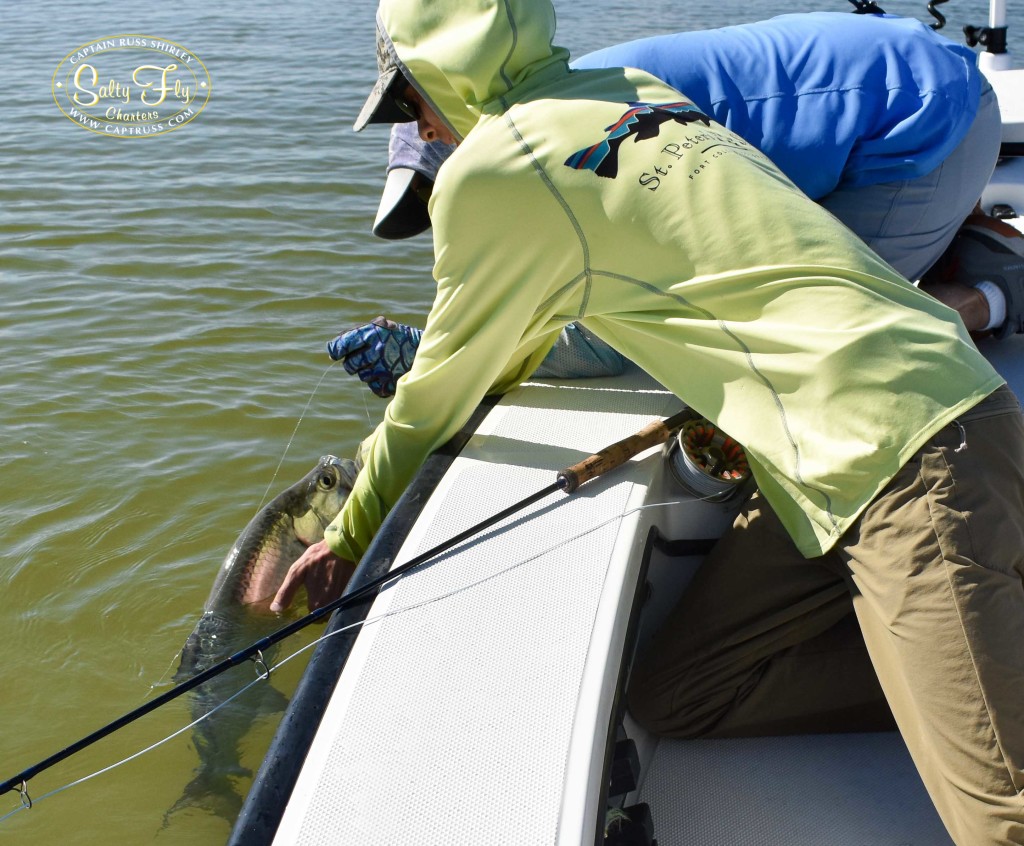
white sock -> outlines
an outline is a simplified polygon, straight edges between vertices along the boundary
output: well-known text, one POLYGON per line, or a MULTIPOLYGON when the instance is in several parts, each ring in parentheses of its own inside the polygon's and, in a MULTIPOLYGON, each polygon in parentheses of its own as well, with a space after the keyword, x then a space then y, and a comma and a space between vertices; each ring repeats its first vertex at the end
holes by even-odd
POLYGON ((991 330, 999 327, 1006 321, 1006 299, 1001 289, 995 284, 987 280, 977 283, 973 287, 981 292, 989 305, 990 315, 989 321, 983 330, 991 330))

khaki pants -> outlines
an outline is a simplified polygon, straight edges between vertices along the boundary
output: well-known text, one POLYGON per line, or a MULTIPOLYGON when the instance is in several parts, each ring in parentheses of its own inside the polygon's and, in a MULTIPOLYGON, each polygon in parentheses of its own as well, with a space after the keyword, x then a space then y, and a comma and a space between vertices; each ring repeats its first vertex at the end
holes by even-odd
POLYGON ((953 839, 961 846, 1024 844, 1024 425, 1015 396, 1003 387, 933 437, 902 469, 828 555, 810 560, 799 555, 768 505, 756 494, 709 556, 670 619, 632 672, 629 707, 639 722, 655 732, 680 737, 718 737, 801 732, 875 730, 898 725, 930 795, 953 839))

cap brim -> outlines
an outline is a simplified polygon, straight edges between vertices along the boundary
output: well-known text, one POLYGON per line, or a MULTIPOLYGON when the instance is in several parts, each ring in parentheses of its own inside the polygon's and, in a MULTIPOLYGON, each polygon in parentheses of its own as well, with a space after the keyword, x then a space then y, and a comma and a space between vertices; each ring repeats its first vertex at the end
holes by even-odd
POLYGON ((391 124, 414 121, 414 118, 398 107, 391 95, 390 89, 397 81, 404 80, 398 68, 390 67, 380 75, 353 126, 354 131, 359 132, 368 124, 383 123, 391 124))
POLYGON ((423 177, 415 170, 407 168, 394 168, 388 172, 372 231, 378 237, 389 240, 397 240, 412 237, 426 231, 431 225, 426 203, 415 192, 414 180, 423 177))

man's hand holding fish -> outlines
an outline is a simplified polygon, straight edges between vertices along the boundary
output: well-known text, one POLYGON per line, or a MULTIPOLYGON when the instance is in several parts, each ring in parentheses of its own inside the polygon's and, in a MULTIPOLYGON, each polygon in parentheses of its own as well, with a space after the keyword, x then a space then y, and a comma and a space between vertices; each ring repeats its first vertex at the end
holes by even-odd
POLYGON ((354 572, 355 564, 338 556, 332 551, 325 541, 322 540, 309 546, 290 568, 270 607, 271 611, 278 613, 289 607, 299 587, 306 586, 308 610, 314 611, 339 597, 354 572))

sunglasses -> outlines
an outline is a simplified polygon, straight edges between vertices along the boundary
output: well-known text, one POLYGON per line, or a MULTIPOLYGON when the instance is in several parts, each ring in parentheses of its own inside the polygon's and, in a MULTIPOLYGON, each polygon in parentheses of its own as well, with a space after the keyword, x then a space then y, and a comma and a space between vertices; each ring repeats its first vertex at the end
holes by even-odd
POLYGON ((414 121, 419 121, 420 117, 417 107, 408 99, 400 93, 391 94, 392 100, 398 109, 414 121))

